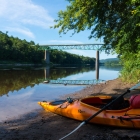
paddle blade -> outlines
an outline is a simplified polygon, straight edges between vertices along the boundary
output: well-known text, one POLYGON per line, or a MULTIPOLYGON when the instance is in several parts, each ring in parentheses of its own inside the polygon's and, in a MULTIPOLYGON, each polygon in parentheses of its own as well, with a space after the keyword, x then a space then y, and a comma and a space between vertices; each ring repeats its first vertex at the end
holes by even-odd
POLYGON ((59 139, 59 140, 63 140, 64 139, 75 132, 76 131, 82 126, 85 124, 85 121, 81 122, 83 123, 79 123, 81 124, 77 127, 75 129, 65 136, 59 139))
POLYGON ((140 85, 140 83, 137 84, 129 89, 130 90, 132 90, 138 88, 140 85))

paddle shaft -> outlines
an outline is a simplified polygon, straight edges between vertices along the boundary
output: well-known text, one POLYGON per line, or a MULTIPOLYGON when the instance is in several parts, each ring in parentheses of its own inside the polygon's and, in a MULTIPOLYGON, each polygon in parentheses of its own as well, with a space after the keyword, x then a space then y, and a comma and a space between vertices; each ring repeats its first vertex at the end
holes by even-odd
POLYGON ((127 90, 127 91, 115 99, 111 101, 111 102, 106 105, 101 109, 90 117, 84 121, 86 123, 90 121, 90 120, 96 116, 101 112, 111 105, 120 98, 124 96, 126 94, 130 92, 130 90, 127 90))
POLYGON ((99 114, 101 112, 111 105, 117 100, 122 97, 126 94, 130 92, 131 90, 135 89, 140 86, 140 83, 137 84, 129 89, 124 93, 112 101, 106 105, 100 110, 84 121, 76 128, 68 134, 60 139, 58 140, 63 140, 64 139, 76 131, 81 127, 88 122, 93 118, 99 114))

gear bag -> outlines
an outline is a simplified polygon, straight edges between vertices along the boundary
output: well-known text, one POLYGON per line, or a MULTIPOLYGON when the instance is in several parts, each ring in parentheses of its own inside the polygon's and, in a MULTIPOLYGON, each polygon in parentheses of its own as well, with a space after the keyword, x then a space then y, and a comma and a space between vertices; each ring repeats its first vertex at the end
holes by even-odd
POLYGON ((130 104, 132 108, 137 109, 135 108, 140 108, 140 95, 134 95, 132 96, 131 96, 130 100, 130 104))

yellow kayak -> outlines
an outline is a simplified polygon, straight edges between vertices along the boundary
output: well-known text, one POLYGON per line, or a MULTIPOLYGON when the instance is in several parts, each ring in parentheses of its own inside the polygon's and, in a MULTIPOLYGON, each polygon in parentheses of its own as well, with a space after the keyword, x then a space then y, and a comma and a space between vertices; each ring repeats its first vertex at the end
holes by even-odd
MULTIPOLYGON (((60 115, 77 120, 83 121, 87 119, 94 114, 100 110, 101 110, 101 108, 113 100, 111 96, 93 96, 89 97, 81 99, 75 99, 69 98, 66 100, 53 101, 49 102, 46 101, 38 102, 39 106, 40 105, 46 110, 54 113, 60 115)), ((96 116, 89 121, 89 123, 94 123, 98 124, 107 125, 118 127, 135 128, 140 128, 140 108, 132 108, 128 99, 122 99, 116 102, 105 110, 104 110, 101 112, 96 116)))

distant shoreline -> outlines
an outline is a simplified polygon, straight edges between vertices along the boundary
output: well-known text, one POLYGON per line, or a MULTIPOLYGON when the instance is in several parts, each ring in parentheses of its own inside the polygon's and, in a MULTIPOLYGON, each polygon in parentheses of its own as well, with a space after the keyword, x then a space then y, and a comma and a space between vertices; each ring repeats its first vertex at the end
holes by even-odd
POLYGON ((17 63, 15 64, 0 64, 0 65, 5 66, 27 66, 40 65, 44 65, 42 64, 23 64, 17 63))

